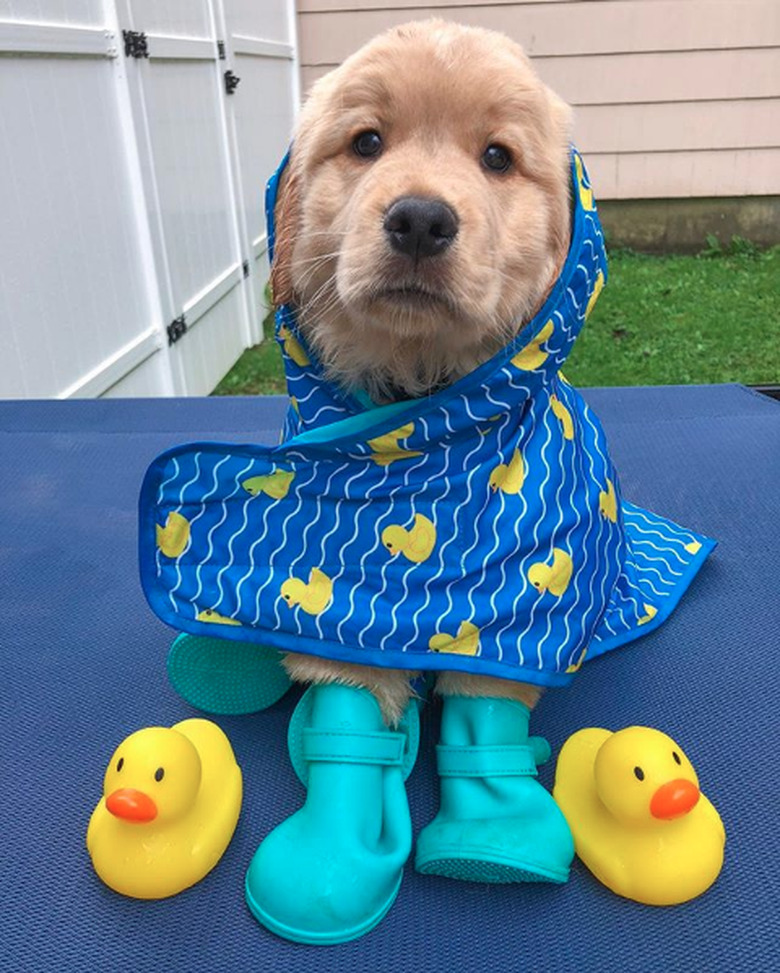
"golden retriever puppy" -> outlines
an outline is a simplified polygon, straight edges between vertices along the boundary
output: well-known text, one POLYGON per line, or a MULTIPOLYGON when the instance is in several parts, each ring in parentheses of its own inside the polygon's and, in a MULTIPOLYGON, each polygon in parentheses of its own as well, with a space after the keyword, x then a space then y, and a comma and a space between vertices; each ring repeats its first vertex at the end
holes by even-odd
MULTIPOLYGON (((569 108, 541 82, 520 48, 504 35, 436 20, 406 24, 378 37, 314 85, 299 120, 276 211, 277 240, 272 275, 274 302, 295 304, 301 329, 332 380, 379 403, 422 396, 458 379, 494 355, 538 310, 558 275, 569 245, 569 108)), ((294 679, 308 681, 341 680, 371 689, 389 722, 397 720, 409 696, 409 674, 289 655, 286 663, 294 679)), ((533 706, 539 690, 507 680, 446 673, 439 676, 438 689, 445 694, 511 696, 533 706)))

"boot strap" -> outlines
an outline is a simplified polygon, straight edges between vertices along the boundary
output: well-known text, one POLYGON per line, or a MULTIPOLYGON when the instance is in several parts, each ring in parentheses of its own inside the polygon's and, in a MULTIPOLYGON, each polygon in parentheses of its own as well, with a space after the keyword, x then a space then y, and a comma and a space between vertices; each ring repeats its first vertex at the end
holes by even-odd
POLYGON ((329 730, 305 728, 302 734, 302 745, 304 760, 309 761, 402 766, 404 759, 404 752, 407 739, 405 734, 386 731, 372 732, 329 730))
POLYGON ((443 777, 464 777, 537 776, 534 748, 529 745, 479 746, 449 746, 439 744, 437 748, 437 763, 439 775, 443 777))

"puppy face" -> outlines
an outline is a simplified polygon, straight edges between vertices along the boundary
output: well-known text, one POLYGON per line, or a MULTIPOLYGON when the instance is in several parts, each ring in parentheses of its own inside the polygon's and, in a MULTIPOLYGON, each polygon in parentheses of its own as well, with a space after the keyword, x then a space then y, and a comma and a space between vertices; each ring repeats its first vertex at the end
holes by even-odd
POLYGON ((277 209, 277 250, 273 270, 274 300, 297 304, 301 325, 331 374, 346 386, 364 388, 379 401, 420 394, 463 375, 498 350, 537 309, 555 278, 567 248, 569 219, 568 168, 569 109, 538 80, 521 50, 503 35, 436 21, 414 23, 380 36, 316 84, 301 115, 291 160, 277 209))

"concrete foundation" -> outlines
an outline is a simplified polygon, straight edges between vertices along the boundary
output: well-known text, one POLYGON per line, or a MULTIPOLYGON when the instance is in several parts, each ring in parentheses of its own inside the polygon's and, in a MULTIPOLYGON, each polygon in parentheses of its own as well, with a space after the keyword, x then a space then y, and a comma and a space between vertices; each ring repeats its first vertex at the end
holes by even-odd
POLYGON ((606 230, 608 245, 628 247, 641 252, 699 252, 707 247, 706 236, 713 233, 725 248, 733 236, 742 237, 762 247, 780 243, 780 196, 752 197, 621 200, 603 200, 598 203, 600 218, 606 230))

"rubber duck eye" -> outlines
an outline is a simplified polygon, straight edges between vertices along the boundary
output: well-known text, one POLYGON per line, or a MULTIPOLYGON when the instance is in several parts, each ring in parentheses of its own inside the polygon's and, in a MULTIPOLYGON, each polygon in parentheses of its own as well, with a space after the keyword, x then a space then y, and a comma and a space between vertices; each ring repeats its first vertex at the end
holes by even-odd
POLYGON ((672 754, 673 758, 678 765, 681 765, 681 759, 677 752, 673 751, 672 754))
POLYGON ((120 758, 117 764, 116 770, 119 772, 122 770, 124 763, 124 757, 120 758))
POLYGON ((644 772, 641 767, 637 766, 634 769, 634 774, 639 781, 643 781, 645 777, 644 772))
POLYGON ((362 158, 370 158, 378 156, 381 152, 382 148, 382 139, 378 132, 374 130, 368 130, 358 134, 353 140, 352 147, 355 154, 362 158))
POLYGON ((160 767, 156 770, 154 777, 157 782, 162 781, 165 773, 164 768, 160 767))
POLYGON ((494 172, 503 173, 508 171, 512 164, 512 156, 508 149, 501 145, 497 144, 492 144, 487 147, 482 156, 482 164, 488 169, 494 172))

